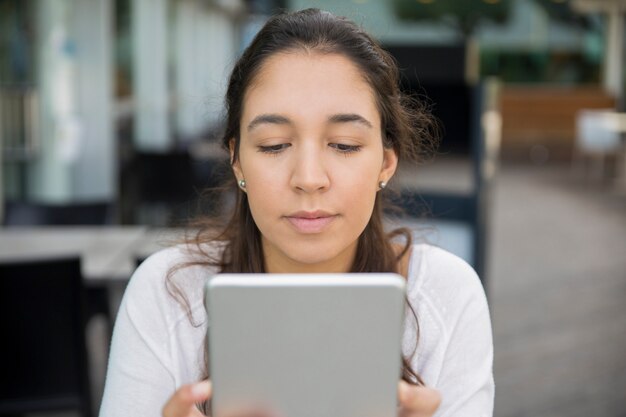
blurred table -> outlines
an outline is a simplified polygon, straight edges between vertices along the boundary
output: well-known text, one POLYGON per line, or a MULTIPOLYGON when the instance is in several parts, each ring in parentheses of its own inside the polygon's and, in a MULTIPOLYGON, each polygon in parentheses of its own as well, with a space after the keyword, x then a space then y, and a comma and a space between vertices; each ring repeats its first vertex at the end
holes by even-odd
POLYGON ((83 275, 88 286, 99 286, 117 283, 125 284, 136 267, 138 259, 142 259, 164 247, 175 243, 183 233, 181 229, 153 229, 143 226, 36 226, 34 227, 6 227, 0 229, 0 261, 38 259, 77 255, 81 258, 83 275))
POLYGON ((577 116, 577 136, 576 145, 579 152, 595 154, 602 156, 612 154, 618 157, 617 161, 618 165, 614 184, 616 191, 620 194, 626 194, 626 113, 622 113, 611 110, 599 109, 585 109, 580 111, 577 116))

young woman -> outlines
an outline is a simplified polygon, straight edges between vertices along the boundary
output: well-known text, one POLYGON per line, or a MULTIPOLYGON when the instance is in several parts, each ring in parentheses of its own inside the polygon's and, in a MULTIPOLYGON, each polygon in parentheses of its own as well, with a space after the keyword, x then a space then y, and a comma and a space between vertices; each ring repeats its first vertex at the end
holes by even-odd
POLYGON ((398 89, 398 71, 391 57, 368 35, 350 21, 313 9, 271 17, 232 70, 226 98, 228 112, 223 144, 230 151, 232 168, 238 188, 235 209, 226 226, 216 233, 215 223, 209 223, 188 243, 158 252, 141 265, 132 278, 121 305, 114 332, 101 416, 200 416, 211 396, 210 375, 206 375, 206 313, 203 306, 203 283, 210 272, 398 272, 407 279, 407 301, 413 314, 406 317, 403 341, 403 377, 399 384, 399 416, 491 416, 493 407, 492 342, 488 305, 480 282, 471 267, 457 257, 430 245, 397 244, 400 232, 386 233, 383 229, 382 193, 394 174, 400 159, 417 159, 431 137, 432 126, 428 114, 407 102, 398 89))

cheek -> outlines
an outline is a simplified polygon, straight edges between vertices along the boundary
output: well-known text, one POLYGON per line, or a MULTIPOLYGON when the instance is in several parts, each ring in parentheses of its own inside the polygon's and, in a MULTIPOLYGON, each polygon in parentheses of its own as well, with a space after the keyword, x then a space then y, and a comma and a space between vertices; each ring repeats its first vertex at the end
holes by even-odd
POLYGON ((346 206, 346 210, 349 219, 351 217, 353 222, 364 227, 368 222, 372 213, 376 196, 376 188, 374 187, 369 182, 360 184, 360 186, 354 189, 345 191, 343 200, 346 206))
POLYGON ((256 158, 246 158, 242 159, 242 170, 246 179, 247 186, 246 187, 249 207, 256 224, 262 231, 264 224, 280 216, 281 210, 281 200, 280 196, 285 194, 284 182, 278 166, 264 163, 256 158))
POLYGON ((361 228, 365 226, 369 220, 371 216, 378 189, 378 179, 379 173, 375 168, 376 161, 370 164, 365 164, 359 169, 355 168, 343 170, 335 179, 334 184, 336 189, 335 193, 341 200, 344 211, 349 222, 355 227, 361 228))
POLYGON ((349 192, 352 190, 357 193, 362 194, 363 198, 376 192, 381 168, 381 159, 375 156, 368 155, 359 160, 358 163, 344 164, 340 161, 332 167, 334 183, 337 187, 342 188, 342 192, 349 192))
POLYGON ((256 181, 249 186, 247 192, 250 209, 257 224, 264 219, 269 218, 276 217, 280 211, 280 198, 276 198, 282 194, 282 193, 275 188, 271 182, 263 183, 256 181))

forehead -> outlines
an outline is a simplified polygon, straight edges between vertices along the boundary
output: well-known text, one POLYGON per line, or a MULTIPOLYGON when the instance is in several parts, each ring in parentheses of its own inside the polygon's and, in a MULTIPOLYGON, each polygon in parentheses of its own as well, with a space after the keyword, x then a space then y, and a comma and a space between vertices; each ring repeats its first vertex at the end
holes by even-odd
POLYGON ((242 123, 261 113, 274 113, 285 114, 297 121, 298 119, 311 121, 321 118, 326 119, 328 115, 340 113, 357 113, 368 119, 376 126, 381 125, 373 90, 357 66, 348 58, 339 54, 326 54, 297 51, 299 52, 278 53, 267 59, 245 93, 243 104, 242 123))

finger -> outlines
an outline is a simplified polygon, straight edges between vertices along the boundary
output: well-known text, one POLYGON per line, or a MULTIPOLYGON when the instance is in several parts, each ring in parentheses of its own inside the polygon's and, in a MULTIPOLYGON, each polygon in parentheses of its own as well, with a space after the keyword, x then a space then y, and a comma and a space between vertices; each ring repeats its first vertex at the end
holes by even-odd
POLYGON ((231 411, 226 414, 223 414, 223 417, 276 417, 274 416, 276 415, 265 412, 256 410, 234 410, 236 411, 231 411))
POLYGON ((172 396, 165 405, 162 413, 164 417, 176 417, 203 416, 196 407, 196 403, 200 403, 206 401, 211 397, 212 389, 210 381, 206 380, 198 383, 181 386, 172 396))
POLYGON ((226 409, 228 410, 222 410, 221 416, 226 417, 283 417, 281 414, 274 410, 269 407, 258 404, 254 405, 243 405, 239 404, 236 408, 226 409))
POLYGON ((439 392, 433 388, 421 386, 410 385, 404 381, 400 381, 399 386, 399 399, 401 408, 405 411, 404 415, 422 415, 429 416, 435 413, 441 402, 441 396, 439 392))

